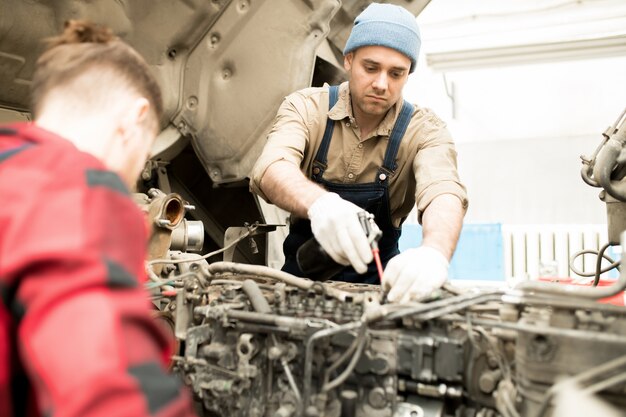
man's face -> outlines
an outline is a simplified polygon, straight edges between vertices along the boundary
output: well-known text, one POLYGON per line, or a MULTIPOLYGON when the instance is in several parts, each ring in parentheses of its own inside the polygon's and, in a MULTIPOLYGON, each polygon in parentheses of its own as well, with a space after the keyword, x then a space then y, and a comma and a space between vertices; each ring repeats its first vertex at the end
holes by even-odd
POLYGON ((381 46, 364 46, 344 56, 344 67, 350 75, 350 90, 354 112, 356 117, 379 117, 385 114, 402 96, 402 90, 408 79, 411 62, 409 58, 396 50, 381 46))

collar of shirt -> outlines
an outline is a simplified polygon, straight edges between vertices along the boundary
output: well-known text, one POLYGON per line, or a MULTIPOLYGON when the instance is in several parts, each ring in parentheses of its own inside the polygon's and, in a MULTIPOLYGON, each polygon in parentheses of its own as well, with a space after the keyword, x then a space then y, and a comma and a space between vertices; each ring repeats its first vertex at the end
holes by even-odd
MULTIPOLYGON (((328 111, 327 115, 332 120, 339 121, 348 118, 355 128, 358 128, 357 124, 352 112, 351 97, 349 91, 349 82, 345 82, 340 85, 338 99, 336 105, 328 111)), ((362 139, 368 139, 372 137, 383 136, 389 136, 392 130, 401 109, 402 108, 395 103, 387 113, 379 125, 368 137, 362 139)))
POLYGON ((35 122, 19 122, 8 126, 17 130, 19 135, 24 139, 37 144, 49 143, 53 143, 57 145, 66 146, 76 149, 73 143, 53 132, 38 126, 35 122))

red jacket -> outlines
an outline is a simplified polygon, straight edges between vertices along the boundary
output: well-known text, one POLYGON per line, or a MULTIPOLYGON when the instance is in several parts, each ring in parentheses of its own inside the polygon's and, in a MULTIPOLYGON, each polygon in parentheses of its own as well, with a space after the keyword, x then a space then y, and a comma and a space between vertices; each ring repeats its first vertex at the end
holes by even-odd
POLYGON ((142 214, 132 201, 120 178, 92 156, 79 151, 72 143, 31 124, 18 124, 0 129, 0 416, 108 417, 117 416, 192 416, 190 397, 176 378, 164 372, 170 354, 167 341, 151 319, 149 301, 143 288, 146 230, 142 214))

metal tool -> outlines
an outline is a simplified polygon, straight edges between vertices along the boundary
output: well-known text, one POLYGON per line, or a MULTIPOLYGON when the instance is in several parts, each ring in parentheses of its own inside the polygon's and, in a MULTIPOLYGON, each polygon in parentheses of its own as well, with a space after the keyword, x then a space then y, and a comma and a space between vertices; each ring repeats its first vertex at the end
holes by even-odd
MULTIPOLYGON (((327 254, 315 238, 311 238, 300 247, 297 252, 296 257, 298 265, 305 276, 317 281, 323 281, 331 278, 343 270, 346 267, 337 263, 327 254)), ((379 278, 382 279, 382 266, 379 253, 378 242, 382 236, 382 232, 374 221, 374 215, 365 211, 358 212, 359 221, 367 238, 376 262, 379 278)))
POLYGON ((382 283, 383 271, 378 243, 383 233, 375 222, 374 215, 366 211, 358 212, 358 217, 361 225, 368 239, 376 265, 381 285, 382 283))

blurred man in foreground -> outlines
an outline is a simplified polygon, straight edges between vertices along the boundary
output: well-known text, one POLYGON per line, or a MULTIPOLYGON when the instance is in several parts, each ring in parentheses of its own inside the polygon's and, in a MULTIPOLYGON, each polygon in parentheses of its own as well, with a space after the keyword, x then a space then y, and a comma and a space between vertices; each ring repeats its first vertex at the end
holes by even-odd
POLYGON ((70 21, 61 35, 50 40, 49 48, 38 60, 32 84, 32 110, 35 122, 0 127, 0 333, 0 416, 34 415, 59 416, 192 416, 189 396, 164 369, 169 358, 168 343, 151 319, 149 302, 143 287, 147 231, 142 214, 128 195, 142 168, 157 132, 162 108, 160 89, 141 56, 105 28, 85 22, 70 21))

